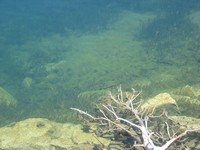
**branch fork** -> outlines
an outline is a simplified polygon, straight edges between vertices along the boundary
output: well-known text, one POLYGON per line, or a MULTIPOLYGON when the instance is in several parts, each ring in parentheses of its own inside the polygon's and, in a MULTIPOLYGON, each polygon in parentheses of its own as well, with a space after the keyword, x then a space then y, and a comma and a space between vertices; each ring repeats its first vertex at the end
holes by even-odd
MULTIPOLYGON (((126 93, 124 94, 122 90, 121 85, 118 89, 118 93, 116 97, 111 93, 110 92, 109 97, 112 102, 111 104, 102 104, 102 109, 99 109, 102 115, 102 117, 95 117, 88 113, 79 109, 75 108, 71 108, 71 109, 89 117, 90 118, 97 121, 103 121, 113 125, 114 128, 114 126, 125 131, 131 135, 131 136, 135 136, 130 129, 130 127, 134 130, 139 129, 141 132, 140 136, 138 133, 138 135, 141 140, 136 141, 139 142, 143 142, 139 144, 135 143, 132 147, 143 147, 143 149, 148 150, 165 150, 172 144, 179 139, 187 135, 188 132, 192 132, 196 130, 187 130, 182 133, 177 135, 173 135, 173 137, 170 136, 169 127, 168 123, 166 121, 165 123, 167 128, 166 128, 168 136, 169 136, 169 140, 164 143, 164 145, 162 142, 162 146, 157 146, 155 143, 153 138, 152 138, 155 133, 150 131, 148 127, 148 123, 149 117, 147 115, 143 117, 142 118, 143 114, 141 114, 139 110, 141 102, 133 103, 140 94, 142 92, 136 92, 133 88, 131 95, 126 93), (131 114, 134 119, 130 119, 121 117, 120 116, 117 112, 119 111, 117 110, 122 110, 122 113, 124 110, 128 110, 131 114)), ((137 138, 134 139, 138 139, 138 136, 137 138)), ((158 116, 161 117, 163 116, 158 116)))

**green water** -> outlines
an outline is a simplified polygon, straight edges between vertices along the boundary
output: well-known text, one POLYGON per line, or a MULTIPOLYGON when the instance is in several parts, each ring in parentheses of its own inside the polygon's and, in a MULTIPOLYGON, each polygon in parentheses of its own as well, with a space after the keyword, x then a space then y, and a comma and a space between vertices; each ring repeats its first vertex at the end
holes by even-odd
MULTIPOLYGON (((120 4, 114 2, 109 4, 103 1, 103 7, 93 14, 93 16, 88 15, 92 13, 95 9, 92 3, 87 2, 87 9, 94 8, 90 12, 82 14, 85 20, 80 20, 75 14, 67 15, 63 15, 62 12, 57 14, 58 23, 48 22, 48 19, 52 16, 38 16, 43 13, 26 17, 26 13, 14 15, 16 11, 11 12, 3 10, 7 13, 1 13, 1 19, 5 21, 0 23, 1 29, 0 42, 1 53, 0 60, 0 86, 13 95, 17 101, 16 106, 0 106, 1 110, 0 119, 2 125, 27 118, 32 117, 42 117, 61 122, 72 121, 76 121, 77 117, 69 108, 74 107, 89 109, 97 103, 101 101, 102 95, 106 94, 108 90, 114 90, 120 83, 126 89, 134 88, 143 90, 145 98, 151 97, 161 92, 168 91, 187 85, 199 85, 200 63, 200 46, 199 42, 200 38, 200 10, 197 6, 189 8, 185 5, 175 8, 173 3, 169 3, 169 9, 162 10, 163 5, 159 2, 140 3, 140 7, 136 5, 126 6, 120 7, 120 4), (5 19, 7 14, 13 17, 11 20, 5 19), (45 22, 40 22, 41 17, 48 18, 45 22), (155 9, 149 9, 154 6, 155 9), (69 24, 66 20, 70 20, 69 24)), ((85 3, 75 10, 84 11, 80 8, 84 8, 85 3)), ((48 6, 53 9, 52 1, 48 6)), ((12 6, 4 4, 8 7, 12 6)))

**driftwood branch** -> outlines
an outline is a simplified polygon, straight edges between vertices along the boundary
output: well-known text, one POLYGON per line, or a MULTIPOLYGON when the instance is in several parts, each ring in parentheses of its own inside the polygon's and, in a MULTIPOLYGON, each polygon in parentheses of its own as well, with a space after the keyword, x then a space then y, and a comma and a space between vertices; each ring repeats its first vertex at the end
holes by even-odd
MULTIPOLYGON (((101 105, 101 109, 99 108, 100 113, 102 114, 101 117, 95 117, 88 113, 79 109, 75 108, 70 108, 80 113, 81 114, 85 115, 92 119, 96 121, 103 121, 106 123, 112 124, 111 128, 112 127, 116 127, 127 132, 131 136, 137 136, 132 132, 135 130, 139 130, 140 132, 141 133, 136 135, 140 137, 133 138, 138 142, 143 142, 141 143, 136 143, 132 146, 135 147, 143 147, 143 149, 148 150, 165 150, 172 144, 179 139, 187 135, 188 132, 192 132, 196 130, 187 130, 182 133, 173 135, 172 137, 170 134, 170 130, 169 125, 166 121, 164 124, 166 124, 166 131, 168 136, 168 140, 165 141, 165 143, 160 143, 158 147, 155 143, 153 136, 158 135, 156 136, 160 135, 151 131, 150 130, 148 126, 149 116, 143 116, 143 113, 139 110, 140 108, 140 101, 134 101, 137 99, 141 92, 137 92, 133 89, 132 88, 132 93, 123 93, 121 86, 118 89, 118 93, 115 97, 111 92, 109 95, 110 101, 111 99, 111 104, 103 104, 101 105), (130 116, 128 117, 122 117, 121 113, 123 113, 127 112, 128 111, 130 116), (137 140, 137 139, 141 139, 142 140, 137 140), (134 130, 129 130, 132 129, 134 130)), ((158 138, 162 138, 161 136, 158 138)), ((158 116, 161 117, 163 116, 158 116)))

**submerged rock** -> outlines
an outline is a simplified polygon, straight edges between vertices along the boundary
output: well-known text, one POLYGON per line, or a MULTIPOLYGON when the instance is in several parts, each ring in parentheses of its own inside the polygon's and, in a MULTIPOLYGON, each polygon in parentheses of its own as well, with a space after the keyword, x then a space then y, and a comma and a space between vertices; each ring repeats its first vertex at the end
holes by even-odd
POLYGON ((169 95, 171 94, 165 93, 161 93, 152 98, 146 101, 141 107, 142 110, 148 112, 146 113, 151 113, 157 109, 157 108, 161 109, 162 111, 161 107, 162 108, 164 107, 165 109, 168 108, 167 111, 169 111, 169 109, 177 110, 178 110, 178 107, 176 101, 169 95), (172 108, 167 107, 169 106, 172 108), (174 108, 175 105, 175 109, 174 108))
POLYGON ((46 119, 38 118, 32 118, 16 123, 14 123, 8 126, 0 128, 0 149, 4 149, 21 150, 25 149, 34 150, 47 150, 63 149, 61 150, 79 149, 83 150, 86 149, 90 150, 95 148, 95 146, 100 147, 102 149, 106 148, 109 144, 109 140, 102 138, 98 137, 98 140, 94 133, 84 133, 82 130, 82 126, 80 125, 76 125, 68 123, 63 124, 50 121, 46 119))
POLYGON ((24 80, 22 81, 22 85, 24 88, 29 89, 31 86, 33 82, 33 79, 29 77, 28 77, 24 78, 24 80))
POLYGON ((199 132, 200 134, 200 119, 192 117, 182 116, 170 116, 168 117, 182 126, 186 128, 191 130, 192 129, 196 129, 198 133, 199 132))
POLYGON ((197 95, 194 90, 192 86, 187 85, 174 91, 174 94, 185 96, 192 97, 190 98, 195 98, 197 95))
POLYGON ((1 87, 0 88, 0 105, 3 105, 1 104, 8 106, 15 106, 17 101, 16 100, 10 93, 1 87))
POLYGON ((194 130, 193 132, 187 133, 192 135, 188 136, 189 138, 189 140, 186 140, 185 145, 189 145, 187 146, 191 148, 189 149, 193 149, 197 150, 200 149, 200 141, 199 143, 200 135, 200 119, 192 117, 182 116, 169 116, 170 119, 177 123, 182 127, 178 129, 180 130, 179 131, 183 130, 184 132, 187 128, 187 130, 194 130))
POLYGON ((198 87, 194 87, 187 85, 186 86, 179 88, 173 91, 172 94, 173 98, 175 98, 178 105, 180 109, 181 114, 183 115, 190 116, 198 118, 200 117, 199 113, 200 101, 200 88, 198 87))

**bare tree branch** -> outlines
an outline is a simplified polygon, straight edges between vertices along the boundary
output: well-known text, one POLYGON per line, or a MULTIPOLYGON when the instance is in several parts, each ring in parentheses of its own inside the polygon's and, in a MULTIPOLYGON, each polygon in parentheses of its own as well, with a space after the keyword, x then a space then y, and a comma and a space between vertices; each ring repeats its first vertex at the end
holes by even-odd
MULTIPOLYGON (((85 115, 92 119, 97 121, 101 120, 102 121, 106 124, 107 123, 112 124, 111 128, 117 127, 117 128, 125 131, 133 137, 139 142, 141 142, 141 140, 137 140, 138 138, 143 140, 142 141, 142 143, 135 143, 132 147, 142 147, 146 150, 165 150, 173 143, 179 139, 187 135, 188 132, 192 132, 196 130, 187 130, 177 135, 175 134, 171 137, 170 131, 170 127, 168 123, 167 122, 163 122, 163 123, 166 127, 166 133, 168 136, 169 140, 165 141, 165 143, 158 144, 163 146, 157 146, 156 144, 155 137, 163 138, 163 135, 155 132, 155 133, 150 131, 148 126, 148 122, 151 116, 145 115, 145 113, 139 110, 140 108, 141 102, 134 102, 141 92, 136 92, 133 88, 131 94, 129 93, 123 93, 122 89, 120 84, 118 89, 118 93, 115 97, 111 92, 109 95, 110 101, 111 99, 111 104, 102 104, 102 105, 101 109, 99 108, 100 113, 101 111, 102 117, 95 117, 86 112, 76 108, 70 108, 80 113, 81 114, 85 115), (138 137, 136 137, 135 132, 138 132, 135 130, 140 130, 140 134, 137 134, 138 137), (125 115, 129 117, 120 117, 123 116, 119 112, 123 113, 125 115), (129 130, 132 129, 134 130, 129 130)), ((164 113, 167 118, 167 115, 165 111, 162 115, 158 116, 155 116, 155 118, 162 118, 164 113)), ((150 115, 154 114, 152 112, 150 115)))

